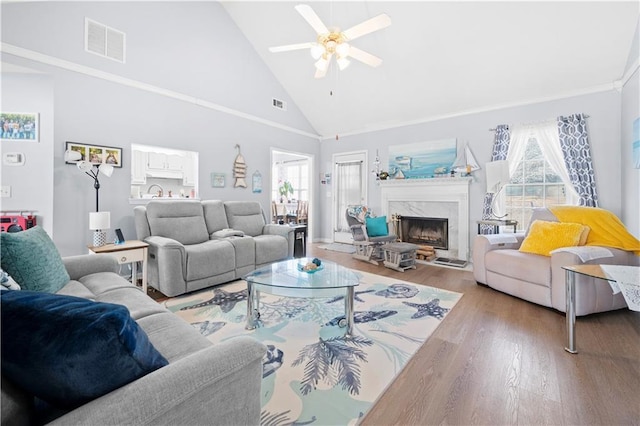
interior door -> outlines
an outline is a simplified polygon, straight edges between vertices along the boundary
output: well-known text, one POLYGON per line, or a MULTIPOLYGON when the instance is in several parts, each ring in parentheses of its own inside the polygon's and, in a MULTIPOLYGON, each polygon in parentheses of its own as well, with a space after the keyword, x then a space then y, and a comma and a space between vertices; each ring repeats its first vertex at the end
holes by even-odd
POLYGON ((367 197, 366 188, 366 169, 367 155, 366 151, 360 151, 350 153, 336 154, 333 156, 334 162, 333 180, 334 184, 333 211, 334 212, 333 225, 333 238, 335 242, 348 243, 352 243, 353 239, 345 217, 347 207, 351 205, 365 205, 367 197))

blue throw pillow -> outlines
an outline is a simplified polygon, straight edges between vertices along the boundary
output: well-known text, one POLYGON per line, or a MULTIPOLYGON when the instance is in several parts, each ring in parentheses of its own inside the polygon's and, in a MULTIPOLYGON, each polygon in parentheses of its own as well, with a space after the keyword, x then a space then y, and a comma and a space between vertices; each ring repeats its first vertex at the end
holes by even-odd
POLYGON ((74 408, 120 387, 168 364, 167 360, 153 347, 146 334, 131 317, 126 307, 116 304, 97 302, 76 297, 29 291, 0 291, 1 357, 2 375, 33 395, 57 407, 74 408))
POLYGON ((388 236, 388 228, 386 220, 386 216, 382 216, 373 218, 367 217, 366 220, 366 226, 367 234, 369 237, 388 236))
POLYGON ((29 290, 55 293, 65 285, 70 279, 61 257, 53 242, 44 229, 38 226, 23 231, 13 233, 1 232, 0 237, 1 268, 5 271, 20 285, 23 290, 29 290))

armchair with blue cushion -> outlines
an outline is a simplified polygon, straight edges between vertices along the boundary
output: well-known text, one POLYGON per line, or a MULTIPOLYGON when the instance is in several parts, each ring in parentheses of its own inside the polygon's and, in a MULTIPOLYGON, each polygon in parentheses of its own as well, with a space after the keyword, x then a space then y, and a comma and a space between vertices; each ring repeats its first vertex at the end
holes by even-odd
POLYGON ((384 260, 382 249, 383 245, 397 240, 397 236, 393 232, 389 232, 386 216, 375 217, 369 208, 359 205, 348 207, 346 211, 346 219, 353 237, 353 243, 356 251, 353 255, 354 258, 378 265, 380 261, 384 260))

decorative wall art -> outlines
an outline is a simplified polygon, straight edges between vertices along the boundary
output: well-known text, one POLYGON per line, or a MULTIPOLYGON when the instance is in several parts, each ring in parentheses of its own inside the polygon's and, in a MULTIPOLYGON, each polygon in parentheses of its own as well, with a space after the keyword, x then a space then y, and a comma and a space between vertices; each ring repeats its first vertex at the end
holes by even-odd
POLYGON ((262 191, 262 176, 260 172, 259 171, 255 171, 252 176, 252 192, 255 193, 261 193, 262 191))
POLYGON ((451 170, 452 165, 456 159, 456 138, 447 139, 416 143, 400 145, 389 146, 389 174, 391 178, 400 179, 417 179, 424 178, 443 177, 449 175, 451 170))
POLYGON ((0 124, 1 140, 12 141, 39 141, 39 117, 38 113, 24 113, 2 112, 0 114, 0 124))
POLYGON ((214 187, 224 187, 225 185, 225 174, 223 173, 211 173, 211 186, 214 187))
POLYGON ((65 150, 69 150, 79 152, 81 156, 80 160, 75 161, 71 160, 66 160, 66 164, 75 164, 79 161, 87 161, 93 164, 109 164, 115 167, 122 168, 122 149, 115 147, 99 146, 67 141, 66 144, 65 150))
POLYGON ((633 124, 632 144, 633 158, 633 164, 636 169, 640 169, 640 118, 637 118, 633 124))
POLYGON ((240 152, 240 145, 236 143, 235 148, 239 151, 234 162, 233 170, 233 174, 235 179, 234 187, 239 187, 246 188, 247 184, 245 180, 247 166, 243 156, 240 152))

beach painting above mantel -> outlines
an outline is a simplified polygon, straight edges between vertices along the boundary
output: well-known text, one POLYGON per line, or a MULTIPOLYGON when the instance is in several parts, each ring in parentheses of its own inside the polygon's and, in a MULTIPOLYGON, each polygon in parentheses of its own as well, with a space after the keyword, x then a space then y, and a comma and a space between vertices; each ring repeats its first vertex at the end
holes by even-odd
POLYGON ((390 178, 404 179, 420 179, 446 176, 450 174, 452 166, 456 159, 456 138, 446 139, 399 145, 394 145, 389 147, 389 170, 390 178))

